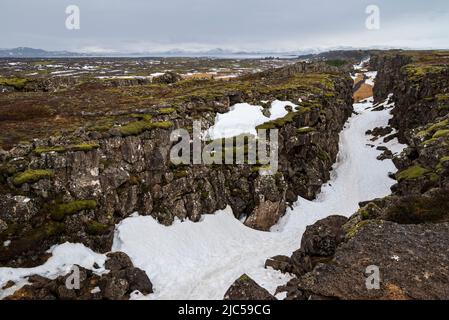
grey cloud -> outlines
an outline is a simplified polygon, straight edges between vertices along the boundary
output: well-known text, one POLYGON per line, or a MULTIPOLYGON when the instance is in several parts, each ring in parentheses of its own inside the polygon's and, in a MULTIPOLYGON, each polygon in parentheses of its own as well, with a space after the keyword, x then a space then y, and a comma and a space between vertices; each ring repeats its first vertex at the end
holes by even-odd
POLYGON ((176 48, 202 49, 219 47, 240 50, 298 50, 302 48, 340 46, 406 46, 449 47, 449 2, 445 0, 422 1, 418 0, 399 1, 385 0, 347 0, 343 1, 325 0, 152 0, 2 0, 0 6, 0 47, 30 46, 53 50, 95 50, 146 51, 176 48), (366 18, 365 7, 373 2, 381 8, 381 29, 377 31, 366 31, 364 24, 366 18), (81 12, 81 29, 77 31, 65 30, 65 7, 70 4, 79 5, 81 12))

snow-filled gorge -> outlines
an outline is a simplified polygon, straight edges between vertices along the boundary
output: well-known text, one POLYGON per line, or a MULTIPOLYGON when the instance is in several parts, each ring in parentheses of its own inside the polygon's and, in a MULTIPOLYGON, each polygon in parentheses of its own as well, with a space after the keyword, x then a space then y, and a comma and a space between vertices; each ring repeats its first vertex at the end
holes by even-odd
MULTIPOLYGON (((212 215, 204 216, 201 222, 177 221, 171 226, 167 227, 160 224, 152 217, 135 215, 124 220, 117 226, 112 250, 124 252, 130 256, 135 266, 146 271, 154 286, 155 293, 148 296, 134 295, 134 299, 222 299, 229 286, 240 276, 245 273, 273 294, 277 287, 286 283, 291 278, 275 270, 263 268, 266 259, 276 255, 289 255, 299 248, 302 235, 306 227, 325 217, 335 214, 349 216, 357 211, 359 202, 388 195, 395 181, 388 177, 388 173, 397 171, 391 160, 376 160, 381 153, 376 147, 385 146, 395 153, 400 152, 405 146, 399 144, 396 138, 384 144, 381 140, 371 141, 372 137, 365 134, 367 130, 387 126, 391 116, 390 112, 393 105, 385 101, 383 110, 377 111, 373 110, 373 103, 370 99, 362 103, 354 104, 354 115, 349 119, 340 135, 340 148, 338 160, 334 167, 331 180, 323 186, 322 191, 316 200, 310 201, 300 198, 279 222, 270 232, 260 232, 247 227, 234 217, 229 207, 212 215)), ((25 283, 27 275, 38 274, 52 278, 68 272, 73 264, 78 264, 86 268, 93 269, 95 264, 101 268, 94 270, 100 274, 103 270, 105 256, 98 254, 79 244, 70 244, 66 243, 50 249, 53 255, 48 262, 38 268, 24 269, 0 268, 0 287, 10 280, 16 281, 16 286, 0 293, 0 299, 25 283)), ((285 102, 278 102, 272 106, 273 117, 281 116, 285 110, 285 102)), ((252 126, 258 125, 263 116, 258 108, 252 126)), ((227 128, 229 121, 223 121, 227 128)), ((369 79, 376 75, 370 73, 369 79)))

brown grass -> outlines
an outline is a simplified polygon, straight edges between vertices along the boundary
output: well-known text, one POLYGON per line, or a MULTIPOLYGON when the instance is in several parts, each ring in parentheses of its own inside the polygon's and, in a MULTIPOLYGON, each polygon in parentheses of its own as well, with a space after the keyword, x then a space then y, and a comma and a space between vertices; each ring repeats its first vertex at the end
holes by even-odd
POLYGON ((353 96, 355 102, 359 102, 363 100, 372 96, 373 96, 373 87, 364 83, 365 84, 362 84, 360 88, 355 92, 353 96))

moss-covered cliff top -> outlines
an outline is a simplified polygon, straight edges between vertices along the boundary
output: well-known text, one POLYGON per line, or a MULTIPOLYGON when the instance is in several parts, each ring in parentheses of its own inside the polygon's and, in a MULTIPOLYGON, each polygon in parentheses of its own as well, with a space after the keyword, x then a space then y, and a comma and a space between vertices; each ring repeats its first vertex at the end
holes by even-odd
POLYGON ((403 67, 403 70, 410 79, 414 81, 420 81, 425 77, 430 75, 431 76, 447 75, 449 71, 449 51, 442 50, 440 51, 435 50, 431 51, 413 51, 393 50, 380 52, 376 53, 382 57, 395 57, 400 56, 408 60, 408 64, 403 67))
MULTIPOLYGON (((39 138, 71 132, 82 126, 92 130, 104 131, 114 126, 122 117, 133 118, 133 114, 148 114, 153 120, 143 119, 154 122, 167 121, 188 115, 194 116, 206 112, 215 112, 222 110, 223 106, 213 102, 222 102, 224 98, 238 96, 245 101, 254 102, 271 99, 288 99, 291 92, 309 95, 334 95, 334 83, 341 82, 344 76, 337 73, 304 73, 285 75, 278 71, 272 76, 267 72, 224 80, 206 79, 200 80, 196 79, 182 80, 174 84, 147 84, 123 83, 114 86, 107 82, 99 79, 89 79, 52 92, 37 91, 33 92, 18 91, 0 94, 0 123, 2 127, 0 135, 0 146, 6 150, 21 142, 28 142, 34 138, 39 138)), ((21 85, 25 79, 16 79, 14 83, 21 85)))

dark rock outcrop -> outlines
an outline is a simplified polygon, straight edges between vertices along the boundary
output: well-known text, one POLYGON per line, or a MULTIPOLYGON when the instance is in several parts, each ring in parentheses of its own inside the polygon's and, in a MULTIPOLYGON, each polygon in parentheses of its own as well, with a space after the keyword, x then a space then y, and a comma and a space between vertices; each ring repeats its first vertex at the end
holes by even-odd
POLYGON ((121 252, 109 253, 105 267, 110 272, 99 276, 91 271, 78 266, 79 274, 79 289, 72 289, 67 286, 67 282, 71 281, 69 278, 72 274, 61 276, 53 280, 35 275, 28 278, 29 283, 10 296, 5 298, 5 300, 98 300, 102 299, 107 300, 122 300, 129 299, 130 294, 137 291, 143 294, 148 294, 153 293, 152 284, 145 272, 142 270, 133 266, 129 257, 125 254, 121 252))
POLYGON ((224 300, 275 300, 277 299, 273 296, 265 289, 260 286, 253 280, 245 274, 235 281, 233 285, 229 288, 224 297, 224 300))

